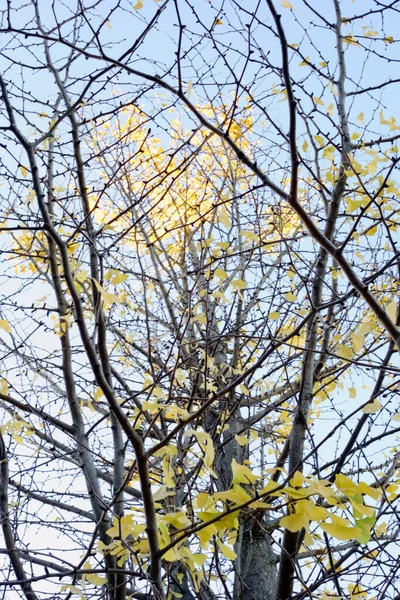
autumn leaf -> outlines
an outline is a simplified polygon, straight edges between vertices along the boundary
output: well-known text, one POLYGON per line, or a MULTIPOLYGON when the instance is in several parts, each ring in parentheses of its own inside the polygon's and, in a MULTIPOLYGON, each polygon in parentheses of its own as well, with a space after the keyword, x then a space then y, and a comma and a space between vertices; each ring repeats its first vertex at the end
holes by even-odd
POLYGON ((219 220, 226 228, 230 228, 231 226, 231 222, 229 214, 226 207, 222 206, 219 210, 219 220))
POLYGON ((347 359, 351 359, 353 356, 353 352, 351 348, 342 344, 339 344, 336 348, 336 354, 341 357, 347 359))
POLYGON ((285 528, 292 532, 300 531, 304 528, 308 528, 310 520, 307 514, 297 512, 285 517, 280 520, 280 526, 285 528))
POLYGON ((86 575, 86 580, 90 583, 96 586, 102 586, 107 584, 107 580, 106 578, 94 573, 91 573, 86 575))
POLYGON ((247 287, 247 283, 241 279, 240 278, 238 279, 232 280, 231 285, 234 289, 238 290, 242 290, 246 288, 247 287))
POLYGON ((253 473, 246 465, 241 465, 237 463, 236 459, 233 459, 231 465, 233 478, 232 481, 233 484, 238 483, 242 483, 246 484, 253 483, 258 479, 258 476, 253 473))
POLYGON ((365 414, 373 414, 379 411, 381 407, 381 403, 376 399, 372 402, 370 402, 362 408, 362 412, 365 414))
POLYGON ((221 551, 224 556, 229 560, 235 560, 237 557, 237 555, 233 549, 229 546, 223 543, 221 540, 217 539, 217 544, 221 551))
POLYGON ((291 292, 289 292, 285 294, 285 297, 288 302, 295 302, 297 300, 297 296, 291 292))
POLYGON ((355 527, 351 526, 347 527, 340 525, 323 522, 319 525, 327 534, 333 537, 342 541, 346 541, 350 540, 355 539, 361 534, 361 530, 355 527))
POLYGON ((0 329, 2 329, 8 333, 11 333, 11 329, 10 325, 8 321, 4 319, 0 319, 0 329))
POLYGON ((128 279, 128 274, 127 274, 115 269, 110 269, 104 274, 104 279, 108 280, 113 285, 117 285, 124 282, 128 279))
POLYGON ((120 303, 122 302, 121 298, 115 295, 108 292, 94 279, 93 280, 96 288, 100 294, 104 303, 104 305, 106 308, 110 306, 115 303, 120 303))
POLYGON ((273 311, 268 315, 268 319, 272 320, 276 320, 280 318, 280 313, 277 311, 273 311))

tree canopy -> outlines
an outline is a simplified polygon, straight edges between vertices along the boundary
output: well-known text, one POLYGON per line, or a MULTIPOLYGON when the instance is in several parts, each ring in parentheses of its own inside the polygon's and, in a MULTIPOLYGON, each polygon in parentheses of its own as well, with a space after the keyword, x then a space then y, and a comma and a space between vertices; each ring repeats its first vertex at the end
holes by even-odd
POLYGON ((74 2, 18 0, 1 5, 0 200, 0 512, 2 536, 0 551, 0 599, 211 600, 395 599, 399 574, 400 407, 399 221, 400 217, 398 92, 400 0, 246 0, 78 0, 74 2))

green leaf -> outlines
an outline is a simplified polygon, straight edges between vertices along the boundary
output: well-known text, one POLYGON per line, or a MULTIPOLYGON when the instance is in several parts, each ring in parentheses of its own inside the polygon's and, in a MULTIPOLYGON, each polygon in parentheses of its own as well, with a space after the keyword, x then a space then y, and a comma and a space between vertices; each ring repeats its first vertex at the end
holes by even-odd
POLYGON ((375 524, 376 520, 375 510, 374 514, 368 517, 361 519, 356 519, 355 524, 357 528, 360 532, 358 536, 355 538, 359 543, 364 544, 368 543, 371 538, 371 531, 375 524))

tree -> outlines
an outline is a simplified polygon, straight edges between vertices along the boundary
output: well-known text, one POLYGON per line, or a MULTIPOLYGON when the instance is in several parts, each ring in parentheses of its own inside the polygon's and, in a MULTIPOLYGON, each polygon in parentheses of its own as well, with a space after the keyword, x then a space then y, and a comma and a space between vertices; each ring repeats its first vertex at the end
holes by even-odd
POLYGON ((398 125, 394 116, 399 79, 392 74, 398 50, 399 1, 298 0, 228 1, 79 0, 75 3, 6 2, 1 11, 1 255, 1 364, 0 511, 3 536, 1 598, 37 600, 48 598, 281 600, 311 598, 394 599, 398 581, 399 390, 399 250, 398 125))

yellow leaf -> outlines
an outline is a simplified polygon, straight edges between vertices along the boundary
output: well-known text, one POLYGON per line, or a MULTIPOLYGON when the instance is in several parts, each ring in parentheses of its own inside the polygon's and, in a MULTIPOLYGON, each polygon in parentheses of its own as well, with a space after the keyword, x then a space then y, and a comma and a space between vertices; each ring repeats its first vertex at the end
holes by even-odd
POLYGON ((367 230, 365 233, 366 236, 372 236, 376 234, 377 230, 377 226, 376 225, 367 230))
POLYGON ((190 558, 197 566, 202 567, 207 558, 207 555, 198 553, 195 553, 190 555, 190 558))
POLYGON ((178 557, 176 555, 174 548, 172 548, 163 554, 163 559, 167 561, 168 562, 172 562, 176 561, 178 557))
POLYGON ((326 178, 330 183, 334 183, 335 181, 333 174, 331 172, 327 172, 326 174, 326 178))
POLYGON ((339 344, 336 348, 336 354, 337 354, 341 357, 347 359, 351 359, 353 356, 353 352, 351 348, 342 344, 339 344))
POLYGON ((364 113, 362 112, 361 111, 357 117, 357 119, 360 123, 364 125, 365 124, 364 117, 364 113))
POLYGON ((393 300, 385 307, 387 313, 392 320, 395 320, 397 315, 397 303, 393 300))
POLYGON ((104 395, 103 392, 100 387, 97 387, 93 395, 93 399, 96 400, 98 400, 104 395))
POLYGON ((301 487, 303 484, 305 480, 304 474, 299 471, 296 471, 294 475, 291 479, 290 481, 290 485, 293 487, 301 487))
POLYGON ((239 465, 235 459, 233 459, 231 465, 233 477, 232 482, 233 484, 238 483, 243 483, 245 484, 254 483, 259 477, 252 473, 248 467, 244 465, 239 465))
POLYGON ((244 446, 248 444, 250 439, 243 435, 235 435, 235 439, 240 446, 244 446))
POLYGON ((213 477, 217 477, 216 473, 213 471, 212 467, 214 460, 214 455, 215 455, 213 443, 211 436, 207 433, 202 431, 189 430, 186 435, 194 435, 196 438, 204 453, 203 462, 208 471, 213 477))
POLYGON ((345 37, 344 36, 343 40, 346 44, 351 45, 360 46, 360 45, 355 39, 353 35, 349 35, 345 37))
POLYGON ((335 147, 333 146, 327 146, 324 150, 322 154, 322 155, 324 158, 328 158, 329 160, 333 160, 333 155, 335 151, 335 147))
POLYGON ((371 403, 371 402, 362 408, 362 412, 365 414, 373 414, 379 411, 381 407, 381 403, 376 399, 371 403))
POLYGON ((307 514, 311 520, 316 521, 321 521, 325 520, 329 513, 326 509, 320 506, 315 506, 312 502, 308 502, 308 505, 307 514))
POLYGON ((102 586, 106 584, 107 583, 107 579, 106 578, 94 573, 92 573, 86 575, 86 580, 90 583, 96 586, 102 586))
POLYGON ((214 26, 223 25, 223 21, 217 18, 214 21, 214 26))
POLYGON ((238 290, 242 290, 246 288, 247 287, 247 283, 241 279, 236 279, 231 282, 231 286, 235 289, 238 290))
POLYGON ((226 207, 222 206, 219 210, 219 220, 226 228, 230 228, 231 227, 231 223, 230 219, 229 214, 226 207))
POLYGON ((290 515, 285 517, 280 520, 280 525, 286 529, 292 532, 297 532, 304 528, 308 528, 309 522, 309 518, 307 514, 303 513, 294 513, 290 515))
POLYGON ((220 248, 224 251, 230 246, 230 243, 228 242, 216 242, 215 245, 216 246, 220 248))
POLYGON ((192 91, 193 87, 193 85, 191 81, 188 81, 186 91, 187 96, 189 97, 192 91))
POLYGON ((314 135, 314 138, 315 140, 321 147, 325 145, 325 141, 323 137, 320 135, 314 135))
POLYGON ((335 478, 335 484, 337 488, 341 490, 347 494, 355 494, 359 493, 359 489, 357 484, 353 482, 350 478, 342 474, 337 474, 335 478))
POLYGON ((349 388, 349 394, 350 398, 355 398, 357 395, 356 389, 354 387, 350 387, 352 388, 349 388))
POLYGON ((350 526, 351 527, 346 527, 329 523, 323 522, 319 525, 327 534, 340 540, 345 541, 353 539, 360 535, 360 531, 358 528, 350 526))
POLYGON ((285 8, 293 10, 294 8, 294 6, 287 0, 281 0, 281 5, 284 9, 285 8))
POLYGON ((165 484, 167 487, 172 489, 175 488, 176 484, 173 478, 175 474, 170 462, 167 458, 164 458, 162 462, 162 467, 165 484))
POLYGON ((244 237, 248 240, 257 241, 257 242, 259 241, 259 237, 255 232, 249 231, 240 231, 239 234, 244 237))
POLYGON ((221 540, 217 539, 217 544, 220 549, 225 557, 229 560, 235 560, 237 557, 237 555, 232 548, 222 542, 221 540))
POLYGON ((400 422, 400 413, 396 413, 395 415, 391 417, 391 421, 392 420, 396 422, 400 422))
POLYGON ((104 305, 106 308, 110 306, 114 303, 121 303, 122 301, 119 297, 106 291, 93 277, 93 281, 95 285, 95 286, 100 294, 104 303, 104 305))
POLYGON ((227 278, 228 276, 227 272, 222 269, 218 268, 214 271, 214 275, 220 279, 223 280, 227 278))
POLYGON ((0 378, 0 392, 3 394, 8 394, 8 385, 7 381, 3 378, 0 378))
POLYGON ((390 127, 390 130, 399 130, 400 128, 399 126, 396 126, 396 121, 394 117, 392 117, 388 120, 384 118, 384 115, 382 109, 380 112, 380 124, 387 125, 390 127))
POLYGON ((331 116, 333 113, 334 104, 333 106, 332 102, 327 108, 328 115, 331 116))
POLYGON ((229 501, 234 503, 238 505, 244 503, 248 501, 252 498, 240 485, 234 485, 233 489, 222 492, 216 493, 214 496, 216 500, 229 501))
POLYGON ((289 292, 285 294, 285 297, 288 302, 295 302, 297 300, 297 296, 291 292, 289 292))
POLYGON ((362 27, 364 34, 367 37, 375 37, 378 35, 378 31, 370 29, 369 27, 362 27))
POLYGON ((352 212, 365 205, 365 200, 363 199, 353 199, 347 198, 346 201, 347 208, 347 212, 352 212))
POLYGON ((370 486, 365 482, 360 482, 358 486, 361 493, 367 495, 376 500, 378 500, 381 496, 381 490, 377 488, 374 488, 370 486))
POLYGON ((324 102, 318 97, 314 96, 312 97, 315 103, 315 104, 323 106, 324 104, 324 102))
POLYGON ((361 503, 356 502, 354 499, 350 498, 350 501, 353 508, 356 512, 355 517, 357 512, 361 514, 356 516, 360 519, 360 515, 364 515, 369 517, 375 514, 373 507, 368 506, 361 503))
POLYGON ((202 324, 206 324, 207 322, 207 317, 205 314, 201 313, 200 313, 196 315, 192 318, 193 323, 194 322, 198 322, 202 324))
POLYGON ((142 0, 138 0, 135 5, 132 5, 133 9, 136 10, 141 10, 139 9, 143 8, 143 4, 142 0))
POLYGON ((321 61, 319 64, 321 67, 322 68, 326 67, 327 65, 328 64, 324 61, 321 61))
POLYGON ((167 456, 171 457, 176 455, 178 451, 176 446, 172 445, 168 445, 163 447, 154 453, 154 456, 160 457, 163 456, 167 456))
POLYGON ((309 62, 309 56, 306 56, 304 60, 300 63, 299 62, 299 66, 309 66, 308 60, 309 62))
POLYGON ((2 329, 8 333, 11 333, 11 329, 10 325, 8 321, 4 319, 0 319, 0 329, 2 329))
POLYGON ((111 22, 107 20, 106 22, 105 22, 108 28, 111 29, 112 27, 111 23, 109 23, 111 22))
POLYGON ((272 311, 268 316, 268 319, 272 320, 276 320, 280 318, 280 313, 276 311, 272 311))
POLYGON ((302 148, 303 152, 306 152, 308 148, 309 145, 306 139, 303 143, 302 148))
POLYGON ((110 269, 105 273, 104 278, 109 281, 110 281, 112 285, 116 285, 120 283, 122 283, 128 279, 128 275, 118 270, 114 269, 110 269))
POLYGON ((213 499, 213 497, 206 493, 202 492, 201 491, 196 498, 196 503, 198 508, 201 509, 205 508, 207 505, 209 509, 210 508, 210 504, 213 508, 215 506, 215 502, 213 499))
POLYGON ((20 167, 20 171, 23 177, 26 177, 28 175, 28 171, 26 167, 21 165, 20 167))

